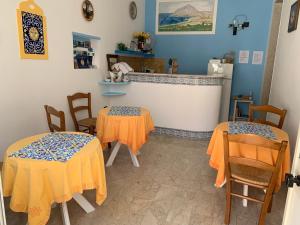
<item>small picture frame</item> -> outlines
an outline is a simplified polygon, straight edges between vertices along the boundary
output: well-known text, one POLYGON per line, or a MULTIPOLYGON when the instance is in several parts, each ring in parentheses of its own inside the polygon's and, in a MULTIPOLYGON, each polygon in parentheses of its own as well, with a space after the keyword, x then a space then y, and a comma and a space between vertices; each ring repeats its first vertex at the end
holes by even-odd
POLYGON ((300 3, 299 3, 300 1, 298 0, 291 6, 289 22, 288 27, 288 32, 290 33, 296 30, 297 29, 299 14, 299 9, 300 3))

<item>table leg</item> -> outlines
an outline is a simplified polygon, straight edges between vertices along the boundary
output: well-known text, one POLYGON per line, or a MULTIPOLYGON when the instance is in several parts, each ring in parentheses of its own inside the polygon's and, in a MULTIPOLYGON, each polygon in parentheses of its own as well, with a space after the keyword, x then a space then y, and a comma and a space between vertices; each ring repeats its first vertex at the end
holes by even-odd
POLYGON ((74 193, 73 198, 81 207, 86 213, 90 213, 94 211, 96 209, 86 200, 88 199, 84 198, 81 194, 75 194, 74 193))
POLYGON ((113 149, 113 150, 106 164, 106 167, 108 167, 112 166, 114 160, 121 146, 121 143, 119 142, 117 142, 113 149))
POLYGON ((61 211, 63 219, 63 224, 66 225, 70 225, 70 221, 68 212, 67 203, 65 202, 61 204, 61 211))
MULTIPOLYGON (((243 194, 244 196, 248 196, 248 185, 243 185, 243 194)), ((247 207, 248 200, 247 199, 243 199, 243 207, 247 207)))
POLYGON ((129 151, 132 161, 133 165, 136 167, 140 167, 138 160, 136 156, 136 155, 133 154, 130 149, 127 150, 129 151))

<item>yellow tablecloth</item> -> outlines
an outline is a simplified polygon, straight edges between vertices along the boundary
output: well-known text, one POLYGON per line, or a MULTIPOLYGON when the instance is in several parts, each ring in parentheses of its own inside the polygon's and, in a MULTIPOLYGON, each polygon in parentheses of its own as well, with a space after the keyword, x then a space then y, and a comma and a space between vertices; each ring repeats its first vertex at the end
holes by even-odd
MULTIPOLYGON (((219 187, 224 183, 225 179, 224 151, 223 140, 223 131, 228 131, 228 122, 226 122, 218 125, 215 129, 208 148, 207 153, 211 156, 210 158, 209 165, 213 168, 217 170, 216 186, 219 187)), ((252 146, 248 145, 230 143, 230 154, 232 155, 245 157, 259 160, 266 163, 273 165, 277 157, 277 151, 264 148, 257 148, 256 152, 256 146, 252 146)), ((276 187, 277 192, 280 188, 282 183, 285 179, 285 174, 290 172, 290 147, 289 143, 285 153, 285 157, 283 163, 282 168, 280 172, 276 187)), ((272 127, 272 130, 275 134, 278 141, 290 141, 287 133, 280 129, 272 127)))
POLYGON ((41 134, 21 140, 10 146, 6 152, 3 167, 3 192, 6 197, 11 196, 10 207, 14 212, 28 212, 28 217, 29 225, 45 225, 49 219, 51 208, 51 204, 55 202, 60 203, 69 201, 75 193, 81 193, 85 190, 92 189, 96 189, 96 202, 100 206, 106 198, 107 193, 106 186, 106 181, 102 149, 97 137, 86 145, 68 161, 64 163, 60 162, 18 158, 8 157, 11 153, 19 150, 31 143, 45 136, 47 134, 41 134))
POLYGON ((100 110, 98 115, 97 122, 97 135, 100 141, 104 144, 109 142, 118 141, 123 144, 127 145, 133 154, 137 154, 138 151, 147 140, 147 137, 150 132, 154 130, 154 125, 149 111, 143 108, 141 110, 141 116, 109 116, 108 113, 110 109, 106 108, 100 110))

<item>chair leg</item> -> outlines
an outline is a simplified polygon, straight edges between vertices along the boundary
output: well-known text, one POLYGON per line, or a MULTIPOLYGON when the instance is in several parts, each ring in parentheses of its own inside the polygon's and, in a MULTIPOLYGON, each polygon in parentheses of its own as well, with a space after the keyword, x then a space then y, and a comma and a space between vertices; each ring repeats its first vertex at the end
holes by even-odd
POLYGON ((272 196, 268 207, 268 211, 266 212, 271 213, 273 201, 273 194, 272 196))
POLYGON ((87 129, 89 129, 89 134, 94 135, 95 131, 94 133, 94 128, 95 127, 91 126, 87 129))
POLYGON ((269 206, 271 202, 272 196, 273 192, 272 194, 270 191, 267 191, 264 202, 262 206, 260 215, 258 225, 265 225, 265 220, 267 213, 269 209, 269 206))
POLYGON ((230 223, 231 207, 231 181, 228 181, 226 185, 226 204, 225 215, 225 219, 224 223, 227 225, 231 224, 230 223))

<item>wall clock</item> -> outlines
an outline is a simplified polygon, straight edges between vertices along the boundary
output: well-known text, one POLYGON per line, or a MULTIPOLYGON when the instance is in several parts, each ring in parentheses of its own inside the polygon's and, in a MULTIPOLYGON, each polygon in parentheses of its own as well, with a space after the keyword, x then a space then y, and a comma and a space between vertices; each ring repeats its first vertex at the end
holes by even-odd
POLYGON ((92 21, 94 17, 94 9, 92 3, 88 0, 84 0, 84 2, 82 4, 82 13, 84 17, 87 21, 92 21))
POLYGON ((135 20, 137 16, 137 6, 135 2, 133 0, 130 4, 129 8, 129 12, 131 19, 135 20))

